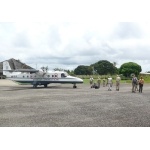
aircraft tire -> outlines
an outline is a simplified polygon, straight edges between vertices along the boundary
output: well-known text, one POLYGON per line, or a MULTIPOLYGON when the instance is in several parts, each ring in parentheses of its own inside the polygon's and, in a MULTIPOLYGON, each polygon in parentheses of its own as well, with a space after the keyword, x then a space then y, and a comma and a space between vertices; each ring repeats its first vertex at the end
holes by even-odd
POLYGON ((74 84, 73 88, 77 88, 76 84, 75 86, 74 84))

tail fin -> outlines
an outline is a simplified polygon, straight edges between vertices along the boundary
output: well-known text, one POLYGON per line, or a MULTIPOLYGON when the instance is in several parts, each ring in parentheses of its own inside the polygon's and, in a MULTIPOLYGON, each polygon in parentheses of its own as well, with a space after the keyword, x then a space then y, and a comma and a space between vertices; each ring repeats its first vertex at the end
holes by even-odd
POLYGON ((3 75, 6 75, 6 77, 9 77, 11 73, 9 72, 12 70, 10 66, 8 61, 4 61, 3 64, 3 75))

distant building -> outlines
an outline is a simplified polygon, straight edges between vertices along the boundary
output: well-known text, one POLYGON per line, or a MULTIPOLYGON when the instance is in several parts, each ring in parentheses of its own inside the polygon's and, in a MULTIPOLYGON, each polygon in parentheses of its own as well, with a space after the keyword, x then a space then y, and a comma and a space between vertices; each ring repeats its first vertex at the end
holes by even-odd
MULTIPOLYGON (((33 68, 29 66, 24 63, 23 63, 19 60, 17 60, 13 58, 10 59, 6 61, 10 62, 9 63, 12 70, 19 69, 33 69, 33 68)), ((3 78, 4 78, 3 73, 3 71, 0 71, 0 79, 3 78)), ((0 70, 3 70, 3 62, 0 62, 0 70)))
POLYGON ((140 72, 140 76, 150 76, 150 73, 146 73, 140 72))

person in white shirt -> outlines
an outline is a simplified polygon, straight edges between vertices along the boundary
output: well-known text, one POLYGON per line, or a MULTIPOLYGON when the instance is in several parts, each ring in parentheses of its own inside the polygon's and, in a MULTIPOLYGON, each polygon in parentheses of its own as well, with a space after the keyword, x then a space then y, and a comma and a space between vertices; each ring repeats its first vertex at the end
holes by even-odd
POLYGON ((111 91, 112 86, 113 82, 111 77, 109 76, 107 80, 108 90, 109 91, 111 91))
POLYGON ((92 76, 90 78, 90 87, 92 88, 94 80, 92 76))

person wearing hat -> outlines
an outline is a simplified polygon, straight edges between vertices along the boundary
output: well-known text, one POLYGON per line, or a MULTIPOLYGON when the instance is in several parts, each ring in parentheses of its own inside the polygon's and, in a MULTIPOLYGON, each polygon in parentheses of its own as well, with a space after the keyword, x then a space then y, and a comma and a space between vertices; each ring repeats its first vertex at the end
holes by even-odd
POLYGON ((98 88, 100 88, 100 85, 101 81, 100 77, 98 77, 97 82, 98 88))
POLYGON ((103 87, 107 86, 106 85, 106 80, 104 76, 103 81, 103 87))
POLYGON ((121 79, 119 75, 117 75, 116 80, 116 90, 119 91, 120 85, 120 81, 121 79))
POLYGON ((90 86, 92 89, 93 85, 94 80, 92 76, 90 78, 90 86))
POLYGON ((112 83, 113 85, 112 77, 110 75, 107 80, 108 90, 109 91, 111 91, 112 83))
POLYGON ((132 93, 135 93, 136 91, 137 84, 138 80, 136 76, 134 75, 133 74, 132 81, 132 93))

